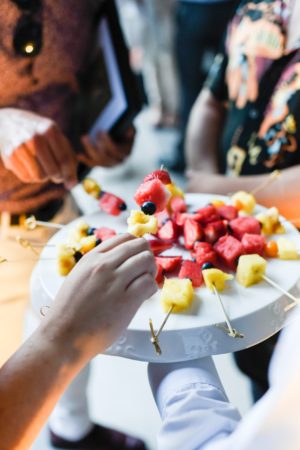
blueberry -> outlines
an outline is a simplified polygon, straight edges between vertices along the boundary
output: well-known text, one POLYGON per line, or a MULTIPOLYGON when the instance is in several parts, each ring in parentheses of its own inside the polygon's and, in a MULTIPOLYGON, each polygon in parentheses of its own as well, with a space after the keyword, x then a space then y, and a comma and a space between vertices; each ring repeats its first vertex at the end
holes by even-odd
POLYGON ((80 251, 76 251, 74 254, 74 256, 76 263, 81 259, 83 255, 80 251))
POLYGON ((203 270, 210 269, 214 268, 214 265, 212 263, 208 262, 207 262, 203 264, 201 269, 203 270))
POLYGON ((96 244, 94 245, 98 246, 102 241, 101 239, 97 238, 96 240, 96 244))
POLYGON ((156 210, 156 205, 152 202, 148 201, 150 202, 145 202, 141 207, 142 212, 147 215, 151 215, 155 214, 156 210))
POLYGON ((92 236, 93 235, 95 230, 97 229, 93 227, 89 228, 88 227, 87 234, 88 236, 92 236))
POLYGON ((99 198, 103 197, 106 192, 102 190, 101 189, 99 196, 99 198))
POLYGON ((119 208, 121 211, 125 211, 127 209, 127 205, 125 203, 121 203, 119 206, 119 208))

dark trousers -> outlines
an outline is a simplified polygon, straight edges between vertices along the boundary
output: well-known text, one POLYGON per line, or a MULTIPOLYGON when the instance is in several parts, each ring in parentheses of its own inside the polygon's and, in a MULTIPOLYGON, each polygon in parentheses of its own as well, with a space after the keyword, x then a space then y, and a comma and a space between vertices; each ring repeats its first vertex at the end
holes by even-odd
POLYGON ((279 333, 257 345, 245 350, 235 353, 234 356, 236 362, 239 368, 244 374, 248 375, 251 381, 252 396, 254 401, 255 402, 261 398, 267 391, 269 387, 268 378, 268 371, 270 360, 271 358, 278 339, 279 333))
POLYGON ((188 118, 192 107, 202 87, 207 75, 212 60, 212 56, 216 54, 218 50, 228 23, 234 12, 239 0, 229 0, 225 2, 215 3, 200 3, 184 2, 178 1, 176 15, 176 24, 175 47, 179 75, 180 91, 180 117, 182 125, 180 143, 178 149, 178 156, 183 158, 185 133, 188 118))

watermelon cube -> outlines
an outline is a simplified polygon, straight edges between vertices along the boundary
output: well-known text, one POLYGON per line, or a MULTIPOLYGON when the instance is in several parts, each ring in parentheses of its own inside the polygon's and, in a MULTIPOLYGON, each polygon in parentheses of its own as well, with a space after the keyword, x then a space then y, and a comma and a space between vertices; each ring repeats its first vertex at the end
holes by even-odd
POLYGON ((225 220, 230 221, 234 219, 238 216, 238 212, 237 208, 231 205, 224 205, 216 207, 216 209, 221 218, 225 220))
POLYGON ((205 263, 212 263, 214 266, 217 262, 217 256, 216 252, 211 244, 206 242, 197 242, 194 247, 192 254, 192 255, 196 260, 196 262, 200 265, 201 269, 203 265, 205 263))
POLYGON ((241 216, 229 222, 229 226, 231 230, 233 235, 238 239, 241 240, 244 234, 261 234, 261 227, 260 223, 256 218, 247 216, 241 216))
POLYGON ((181 278, 187 278, 191 280, 192 282, 193 287, 200 287, 203 282, 203 279, 201 267, 197 262, 195 262, 188 260, 184 260, 182 263, 179 273, 178 277, 181 278))
POLYGON ((221 219, 220 215, 217 211, 216 207, 212 205, 208 205, 208 206, 201 208, 195 212, 195 215, 194 219, 202 224, 206 224, 208 223, 217 221, 221 219))
POLYGON ((110 215, 117 216, 127 209, 126 203, 120 198, 110 193, 106 192, 101 195, 99 202, 99 205, 102 211, 103 211, 110 215))
POLYGON ((205 240, 210 243, 215 243, 221 236, 225 235, 228 231, 226 222, 222 220, 212 222, 206 225, 204 229, 204 232, 205 240))
POLYGON ((195 243, 203 237, 203 230, 200 224, 194 220, 190 219, 187 219, 184 223, 184 231, 183 229, 184 237, 184 244, 187 249, 191 249, 193 248, 195 243))
POLYGON ((110 228, 106 227, 101 227, 94 230, 94 234, 98 240, 104 241, 113 237, 117 235, 116 231, 110 228))
POLYGON ((222 262, 232 270, 235 270, 238 262, 238 258, 245 252, 241 243, 241 242, 234 237, 230 235, 223 236, 215 243, 214 248, 218 256, 222 262))
POLYGON ((255 234, 251 234, 245 233, 242 238, 241 243, 244 249, 244 253, 249 254, 257 254, 263 257, 266 241, 265 237, 262 235, 255 234))
POLYGON ((153 202, 156 207, 156 211, 159 212, 165 209, 170 195, 165 186, 159 179, 155 178, 155 179, 147 181, 141 184, 138 188, 134 196, 136 203, 140 206, 147 202, 153 202))
POLYGON ((160 265, 163 269, 164 272, 169 273, 170 273, 176 270, 180 265, 182 260, 182 256, 157 256, 159 257, 155 257, 156 265, 160 265))

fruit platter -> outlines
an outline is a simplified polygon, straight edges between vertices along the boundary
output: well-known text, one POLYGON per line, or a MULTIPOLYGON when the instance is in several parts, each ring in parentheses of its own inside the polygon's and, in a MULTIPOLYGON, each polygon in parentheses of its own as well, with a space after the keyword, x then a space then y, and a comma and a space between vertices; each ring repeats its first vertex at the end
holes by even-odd
POLYGON ((43 304, 50 306, 66 276, 83 255, 103 241, 119 233, 129 232, 138 237, 145 236, 156 259, 158 292, 143 303, 124 334, 107 350, 107 354, 145 361, 160 362, 172 362, 237 351, 251 346, 269 337, 281 329, 289 314, 297 303, 299 294, 297 284, 300 277, 300 235, 296 228, 282 217, 275 208, 266 209, 256 203, 253 194, 241 192, 228 196, 209 194, 185 194, 172 182, 167 172, 163 170, 150 173, 139 186, 133 199, 127 199, 126 203, 116 196, 101 192, 101 187, 94 181, 88 178, 84 183, 85 191, 99 201, 100 211, 94 214, 83 216, 63 227, 52 237, 41 253, 36 272, 44 292, 43 304))

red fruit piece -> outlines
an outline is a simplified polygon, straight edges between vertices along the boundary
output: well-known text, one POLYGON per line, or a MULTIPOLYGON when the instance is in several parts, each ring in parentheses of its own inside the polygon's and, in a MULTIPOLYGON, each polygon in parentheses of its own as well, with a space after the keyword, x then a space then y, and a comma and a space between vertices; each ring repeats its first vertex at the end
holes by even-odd
POLYGON ((156 207, 156 211, 159 212, 165 209, 167 204, 168 199, 170 195, 166 189, 163 183, 158 179, 154 179, 143 183, 139 186, 134 196, 136 202, 140 207, 146 202, 153 202, 156 207))
POLYGON ((194 251, 192 252, 192 256, 195 258, 197 263, 202 267, 203 264, 208 262, 213 264, 214 266, 217 262, 217 255, 212 245, 206 242, 197 242, 194 247, 194 251))
POLYGON ((146 182, 151 180, 156 179, 160 180, 163 184, 169 184, 172 182, 169 173, 165 170, 155 170, 149 174, 144 178, 143 182, 146 182))
POLYGON ((174 196, 176 197, 173 197, 170 203, 170 208, 173 214, 174 213, 183 213, 187 211, 187 206, 183 198, 179 196, 174 196))
POLYGON ((230 235, 225 235, 227 236, 223 236, 215 243, 214 248, 222 262, 226 264, 230 269, 235 270, 237 265, 238 259, 244 252, 243 247, 240 241, 230 235))
POLYGON ((167 220, 165 224, 159 229, 157 234, 158 238, 164 241, 170 242, 174 242, 178 239, 179 233, 178 227, 176 223, 172 220, 170 219, 171 220, 167 220))
POLYGON ((157 217, 158 222, 158 226, 159 228, 165 224, 167 220, 171 219, 171 217, 167 209, 165 209, 160 212, 155 214, 156 219, 157 217))
POLYGON ((157 266, 159 265, 162 266, 164 272, 168 273, 172 272, 178 268, 182 260, 182 256, 159 256, 155 258, 157 266))
POLYGON ((242 245, 246 254, 258 254, 263 257, 266 241, 265 237, 263 235, 253 234, 249 234, 247 233, 243 235, 241 242, 242 245))
POLYGON ((204 229, 205 240, 210 243, 212 244, 216 242, 220 237, 224 235, 228 232, 227 228, 227 225, 223 220, 219 221, 212 222, 206 225, 204 229))
POLYGON ((242 216, 230 221, 229 226, 232 231, 233 235, 237 238, 241 240, 244 234, 248 233, 249 234, 261 234, 261 226, 259 221, 253 217, 243 216, 242 216))
POLYGON ((218 213, 221 217, 223 219, 230 221, 234 219, 238 216, 238 211, 234 206, 230 205, 221 205, 223 206, 216 207, 216 209, 218 213))
POLYGON ((154 255, 158 255, 163 252, 173 247, 171 243, 168 243, 158 239, 152 239, 148 241, 150 248, 154 255))
POLYGON ((102 228, 97 228, 94 232, 94 236, 95 234, 96 238, 102 240, 100 241, 104 241, 113 237, 117 235, 116 231, 107 227, 100 227, 102 228))
POLYGON ((193 248, 196 241, 201 240, 203 236, 203 232, 202 228, 200 224, 194 220, 190 219, 187 219, 184 223, 184 231, 183 229, 184 237, 184 244, 187 249, 191 249, 193 248))
POLYGON ((157 264, 157 271, 156 278, 156 282, 158 285, 162 283, 163 283, 164 279, 163 272, 163 267, 159 264, 157 264))
POLYGON ((184 260, 182 263, 179 273, 178 277, 181 278, 188 278, 191 280, 194 287, 200 287, 203 282, 203 278, 202 274, 201 267, 197 262, 195 262, 188 260, 184 260))
POLYGON ((127 208, 126 203, 120 198, 110 193, 106 192, 100 197, 99 204, 101 210, 111 215, 116 216, 120 215, 122 211, 126 210, 127 208))
POLYGON ((194 220, 198 221, 202 224, 206 224, 212 222, 220 220, 221 218, 215 206, 211 205, 208 205, 207 207, 201 208, 194 213, 194 220))

